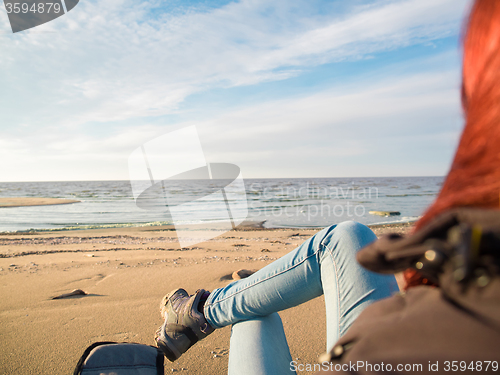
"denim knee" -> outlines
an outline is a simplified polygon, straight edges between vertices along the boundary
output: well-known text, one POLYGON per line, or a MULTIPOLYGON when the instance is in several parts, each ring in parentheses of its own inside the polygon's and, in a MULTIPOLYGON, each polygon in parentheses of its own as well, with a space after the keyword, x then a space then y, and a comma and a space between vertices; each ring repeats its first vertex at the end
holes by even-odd
POLYGON ((355 221, 346 221, 341 223, 328 227, 324 236, 321 241, 321 245, 332 250, 340 243, 350 243, 358 250, 363 247, 376 240, 376 236, 370 228, 365 225, 355 221))
POLYGON ((355 221, 346 221, 336 225, 335 232, 338 232, 340 236, 349 235, 349 236, 356 235, 364 235, 373 233, 370 228, 369 228, 365 225, 355 221))

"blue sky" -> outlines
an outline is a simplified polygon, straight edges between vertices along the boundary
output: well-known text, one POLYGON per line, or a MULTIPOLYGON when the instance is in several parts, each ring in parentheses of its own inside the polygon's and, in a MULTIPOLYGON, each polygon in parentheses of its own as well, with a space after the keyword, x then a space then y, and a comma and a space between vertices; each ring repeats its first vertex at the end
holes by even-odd
POLYGON ((0 181, 114 180, 128 178, 127 160, 132 151, 148 140, 185 126, 196 125, 207 161, 237 163, 245 178, 302 177, 408 176, 443 175, 447 173, 463 124, 459 98, 460 76, 460 34, 465 16, 471 4, 469 0, 385 0, 381 1, 259 0, 238 1, 80 0, 78 6, 64 16, 36 28, 12 34, 5 9, 0 9, 0 181))

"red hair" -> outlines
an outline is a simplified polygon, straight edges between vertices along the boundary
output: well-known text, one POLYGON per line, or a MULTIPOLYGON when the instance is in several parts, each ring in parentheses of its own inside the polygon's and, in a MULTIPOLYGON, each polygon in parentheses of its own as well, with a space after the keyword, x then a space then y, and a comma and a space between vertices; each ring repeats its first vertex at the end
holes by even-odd
MULTIPOLYGON (((435 201, 417 223, 414 230, 421 228, 437 215, 454 207, 463 206, 500 209, 500 0, 476 0, 469 16, 467 29, 463 42, 464 50, 462 80, 462 102, 466 123, 451 168, 435 201)), ((407 287, 429 283, 413 270, 406 270, 405 275, 407 287)))

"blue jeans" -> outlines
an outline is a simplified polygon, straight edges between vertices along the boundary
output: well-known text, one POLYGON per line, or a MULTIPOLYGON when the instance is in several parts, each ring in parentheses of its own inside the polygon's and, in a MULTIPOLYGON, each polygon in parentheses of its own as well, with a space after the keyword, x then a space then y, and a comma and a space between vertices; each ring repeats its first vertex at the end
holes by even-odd
POLYGON ((229 374, 293 374, 290 364, 292 360, 285 337, 282 324, 277 312, 303 303, 324 294, 326 308, 327 342, 328 351, 346 331, 364 308, 375 301, 389 296, 398 289, 394 276, 376 274, 363 269, 355 259, 356 252, 376 239, 375 235, 367 226, 351 221, 329 227, 319 232, 291 252, 260 270, 247 278, 233 282, 212 292, 205 304, 204 314, 211 327, 218 328, 232 324, 229 361, 229 374))

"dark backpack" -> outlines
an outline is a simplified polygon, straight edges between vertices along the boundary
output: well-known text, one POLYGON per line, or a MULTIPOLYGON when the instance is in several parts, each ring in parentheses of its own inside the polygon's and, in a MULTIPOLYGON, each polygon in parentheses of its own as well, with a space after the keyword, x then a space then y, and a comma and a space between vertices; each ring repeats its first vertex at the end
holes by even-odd
POLYGON ((164 358, 163 354, 158 348, 146 345, 133 343, 97 342, 88 347, 80 359, 74 371, 74 375, 150 375, 164 375, 164 358))

